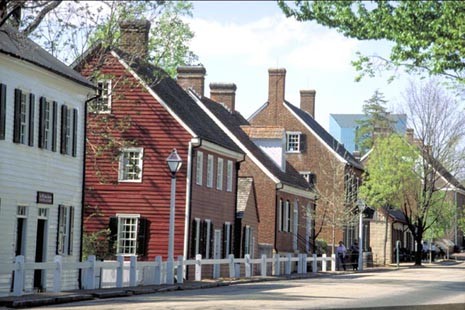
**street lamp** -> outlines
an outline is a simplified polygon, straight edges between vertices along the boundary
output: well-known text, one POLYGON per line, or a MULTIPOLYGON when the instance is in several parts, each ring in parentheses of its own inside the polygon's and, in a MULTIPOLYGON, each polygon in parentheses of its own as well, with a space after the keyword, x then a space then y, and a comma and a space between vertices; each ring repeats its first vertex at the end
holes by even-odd
POLYGON ((363 241, 363 212, 366 208, 366 204, 360 198, 357 202, 357 205, 359 209, 359 246, 358 269, 359 271, 363 271, 363 241))
POLYGON ((176 149, 173 149, 166 161, 171 174, 171 184, 170 207, 169 230, 168 252, 167 271, 167 278, 166 280, 167 284, 174 284, 174 244, 175 206, 176 184, 176 174, 179 170, 182 164, 181 158, 178 154, 176 149))

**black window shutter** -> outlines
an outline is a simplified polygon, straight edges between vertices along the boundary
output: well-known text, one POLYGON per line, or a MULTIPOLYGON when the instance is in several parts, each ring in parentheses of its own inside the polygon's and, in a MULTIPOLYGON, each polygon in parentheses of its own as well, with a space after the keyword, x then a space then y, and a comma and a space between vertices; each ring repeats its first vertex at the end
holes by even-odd
POLYGON ((70 208, 69 215, 69 225, 68 244, 68 254, 71 255, 73 254, 73 248, 74 230, 74 207, 71 206, 70 208))
POLYGON ((214 235, 215 235, 214 231, 213 222, 210 222, 210 241, 209 239, 210 244, 209 248, 210 250, 210 254, 209 252, 210 258, 214 258, 214 235))
POLYGON ((230 227, 229 236, 229 253, 232 254, 233 252, 233 226, 231 223, 230 227))
POLYGON ((149 221, 145 218, 139 218, 139 222, 137 236, 137 243, 136 254, 142 256, 146 256, 147 254, 148 230, 149 231, 148 226, 149 228, 149 221))
POLYGON ((30 146, 34 146, 34 134, 35 114, 35 95, 31 93, 29 96, 30 102, 29 107, 29 131, 28 136, 29 134, 28 145, 30 146))
POLYGON ((194 258, 197 253, 196 253, 197 233, 196 235, 197 229, 197 221, 194 219, 192 222, 191 239, 191 257, 194 258))
POLYGON ((241 257, 245 257, 246 251, 245 253, 246 247, 246 241, 247 243, 246 236, 246 226, 244 226, 242 230, 242 240, 241 253, 242 251, 241 257))
POLYGON ((62 105, 61 108, 61 129, 60 148, 60 153, 62 154, 66 154, 67 146, 66 134, 67 120, 67 107, 66 105, 62 105))
POLYGON ((206 221, 202 221, 201 223, 201 227, 200 234, 201 235, 200 240, 199 251, 202 256, 202 258, 205 258, 206 252, 206 240, 207 228, 206 230, 207 223, 206 221))
POLYGON ((6 85, 4 84, 0 84, 0 140, 4 140, 5 138, 5 133, 6 115, 6 85))
POLYGON ((39 148, 44 148, 45 146, 45 111, 46 101, 45 97, 40 97, 39 102, 39 127, 38 144, 39 148))
POLYGON ((77 156, 77 138, 78 120, 78 111, 77 109, 73 109, 73 119, 72 138, 72 156, 75 157, 77 156))
POLYGON ((19 89, 15 89, 14 106, 14 119, 13 138, 13 142, 16 143, 20 143, 21 127, 21 101, 22 91, 19 89))
POLYGON ((61 239, 61 235, 60 230, 62 225, 61 220, 61 214, 64 210, 62 205, 59 205, 58 207, 58 211, 57 230, 57 235, 56 250, 56 254, 59 255, 63 254, 61 248, 61 244, 62 240, 61 239))
POLYGON ((223 237, 222 255, 220 255, 224 258, 228 258, 226 257, 227 239, 227 226, 225 222, 223 225, 222 239, 223 237))
POLYGON ((56 152, 57 140, 57 117, 58 103, 55 101, 53 101, 52 120, 52 135, 51 133, 52 141, 52 151, 55 152, 56 152))
POLYGON ((110 232, 109 241, 109 253, 116 253, 116 246, 118 230, 118 218, 116 217, 110 217, 109 222, 109 228, 110 232))

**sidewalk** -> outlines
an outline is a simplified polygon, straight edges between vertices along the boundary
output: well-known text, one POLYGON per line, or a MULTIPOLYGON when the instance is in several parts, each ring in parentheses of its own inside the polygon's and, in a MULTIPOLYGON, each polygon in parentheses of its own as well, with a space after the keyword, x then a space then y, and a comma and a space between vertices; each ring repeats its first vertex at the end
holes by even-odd
MULTIPOLYGON (((26 295, 18 297, 11 296, 7 297, 0 297, 0 307, 17 308, 25 308, 67 303, 87 300, 123 297, 134 295, 149 294, 167 292, 181 290, 189 290, 211 288, 246 283, 250 283, 268 281, 276 281, 335 276, 345 274, 353 274, 393 270, 397 269, 392 265, 389 267, 372 267, 364 269, 364 271, 341 271, 322 273, 293 274, 284 276, 270 276, 264 277, 258 276, 251 278, 244 278, 232 279, 224 278, 215 280, 187 281, 181 284, 167 285, 153 285, 132 287, 114 288, 87 290, 78 290, 55 293, 48 292, 35 294, 26 295)), ((413 266, 410 264, 402 264, 402 268, 408 268, 413 266)), ((463 257, 465 260, 465 252, 463 257)))

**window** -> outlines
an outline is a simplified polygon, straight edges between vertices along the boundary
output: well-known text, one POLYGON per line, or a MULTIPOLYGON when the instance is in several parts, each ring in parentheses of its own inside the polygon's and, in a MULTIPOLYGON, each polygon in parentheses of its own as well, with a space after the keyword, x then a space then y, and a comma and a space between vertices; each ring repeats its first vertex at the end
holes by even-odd
POLYGON ((97 95, 100 96, 96 99, 91 107, 91 112, 106 113, 110 113, 111 111, 111 89, 112 83, 111 85, 111 80, 101 80, 97 82, 97 95))
POLYGON ((117 254, 128 255, 135 255, 137 248, 137 235, 138 227, 139 215, 121 215, 117 214, 118 224, 117 240, 116 251, 117 254))
POLYGON ((69 109, 66 105, 62 105, 61 110, 61 153, 67 155, 71 155, 76 156, 77 138, 77 109, 69 109))
POLYGON ((193 258, 195 258, 195 255, 200 254, 200 240, 201 236, 200 232, 201 228, 201 222, 199 218, 195 218, 192 223, 192 230, 191 253, 193 258))
POLYGON ((210 219, 206 219, 204 222, 204 230, 203 228, 204 234, 204 240, 205 245, 203 258, 211 258, 213 253, 212 248, 212 243, 213 237, 212 233, 213 231, 212 227, 213 225, 210 219))
POLYGON ((224 258, 228 258, 231 253, 232 245, 232 226, 230 222, 225 222, 223 226, 223 256, 224 258))
POLYGON ((310 185, 315 186, 316 184, 316 175, 314 173, 310 172, 299 172, 302 176, 310 185))
POLYGON ((45 97, 40 97, 39 126, 39 147, 46 150, 56 151, 56 140, 57 118, 57 108, 58 104, 54 100, 51 104, 45 97))
POLYGON ((282 214, 282 231, 287 232, 291 231, 290 230, 291 219, 290 208, 290 204, 288 200, 286 200, 283 207, 282 214))
POLYGON ((26 93, 19 89, 15 89, 14 121, 13 138, 13 142, 28 145, 33 147, 34 125, 34 95, 26 93))
POLYGON ((57 251, 57 255, 73 255, 73 242, 74 220, 74 207, 70 206, 59 205, 58 210, 58 224, 57 251))
POLYGON ((216 181, 217 181, 216 187, 218 190, 222 190, 223 188, 223 160, 222 158, 218 158, 217 165, 217 177, 216 181))
POLYGON ((278 220, 277 218, 278 226, 278 231, 282 231, 283 229, 283 209, 284 207, 282 199, 279 200, 278 211, 278 220))
POLYGON ((214 168, 213 163, 214 159, 213 155, 210 155, 210 153, 207 157, 207 187, 213 187, 213 173, 214 168))
POLYGON ((253 228, 252 228, 248 225, 247 224, 244 228, 243 243, 243 253, 244 255, 249 254, 253 259, 253 249, 254 243, 253 232, 253 228))
POLYGON ((119 182, 141 182, 142 178, 143 156, 143 148, 128 148, 121 151, 119 167, 119 182))
POLYGON ((227 178, 226 191, 231 192, 232 192, 233 182, 233 162, 230 160, 228 160, 227 163, 227 178))
POLYGON ((199 151, 197 151, 196 166, 196 184, 198 185, 202 185, 203 181, 203 152, 199 151))
POLYGON ((301 132, 287 132, 286 135, 286 152, 291 153, 296 152, 300 152, 301 132))

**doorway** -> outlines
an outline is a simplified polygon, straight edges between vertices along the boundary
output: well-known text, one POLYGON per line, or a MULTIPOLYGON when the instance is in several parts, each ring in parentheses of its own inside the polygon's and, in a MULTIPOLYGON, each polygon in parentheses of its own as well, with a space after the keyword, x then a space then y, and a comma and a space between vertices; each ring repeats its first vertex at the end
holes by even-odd
MULTIPOLYGON (((45 262, 46 230, 46 219, 38 219, 36 239, 36 243, 35 262, 45 262)), ((43 292, 45 287, 44 282, 45 279, 43 270, 34 270, 34 290, 38 292, 43 292)))

